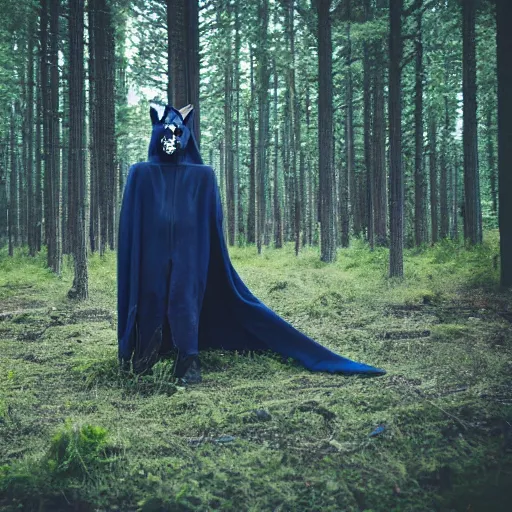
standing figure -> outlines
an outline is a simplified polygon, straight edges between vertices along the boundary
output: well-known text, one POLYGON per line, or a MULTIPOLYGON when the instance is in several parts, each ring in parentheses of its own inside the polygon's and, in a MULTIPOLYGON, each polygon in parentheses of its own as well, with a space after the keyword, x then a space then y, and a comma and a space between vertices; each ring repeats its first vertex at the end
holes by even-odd
POLYGON ((199 351, 208 348, 243 351, 268 349, 297 360, 310 370, 349 374, 383 375, 386 371, 339 356, 299 331, 269 308, 251 293, 231 264, 222 229, 223 213, 217 179, 212 167, 203 164, 193 132, 193 105, 188 105, 179 110, 168 105, 160 120, 155 109, 151 107, 152 132, 147 161, 132 165, 127 178, 120 215, 118 254, 118 323, 119 360, 123 368, 129 368, 132 361, 134 373, 147 373, 160 358, 171 358, 175 360, 173 376, 189 383, 201 381, 199 351))

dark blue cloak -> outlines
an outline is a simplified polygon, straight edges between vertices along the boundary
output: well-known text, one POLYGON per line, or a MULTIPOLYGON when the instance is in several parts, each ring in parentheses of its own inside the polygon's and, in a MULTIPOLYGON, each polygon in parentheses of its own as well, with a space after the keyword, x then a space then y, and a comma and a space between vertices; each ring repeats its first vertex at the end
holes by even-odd
POLYGON ((198 354, 201 349, 212 348, 241 351, 270 349, 286 357, 294 358, 310 370, 351 374, 355 373, 381 375, 386 371, 341 357, 305 335, 275 313, 252 294, 231 264, 222 229, 223 213, 217 178, 212 167, 203 164, 193 132, 193 110, 191 105, 179 111, 168 105, 160 121, 155 110, 151 109, 153 129, 147 161, 134 164, 128 173, 120 215, 118 246, 118 324, 119 359, 123 364, 132 359, 134 371, 139 372, 151 367, 162 355, 176 347, 182 355, 198 354), (164 150, 165 142, 168 147, 182 147, 170 154, 164 150))

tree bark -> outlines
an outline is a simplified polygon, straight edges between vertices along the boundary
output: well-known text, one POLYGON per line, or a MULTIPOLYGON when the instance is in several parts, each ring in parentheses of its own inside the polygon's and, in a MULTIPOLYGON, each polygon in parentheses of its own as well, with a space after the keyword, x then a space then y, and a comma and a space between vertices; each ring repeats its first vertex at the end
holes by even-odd
POLYGON ((488 108, 486 115, 486 124, 488 167, 491 196, 492 211, 495 215, 498 213, 497 182, 496 164, 492 118, 493 112, 491 108, 488 108))
POLYGON ((49 162, 44 172, 48 172, 48 184, 49 188, 48 199, 50 201, 49 208, 48 255, 48 265, 56 274, 60 275, 62 262, 60 220, 60 189, 61 185, 60 174, 61 165, 60 156, 60 132, 59 109, 59 78, 58 57, 60 0, 50 0, 50 8, 49 12, 50 18, 49 29, 50 33, 49 50, 50 80, 49 109, 48 137, 49 143, 49 162))
POLYGON ((232 247, 235 243, 235 192, 234 169, 232 112, 233 90, 233 66, 231 50, 232 45, 231 28, 231 2, 228 0, 223 10, 227 18, 224 37, 225 46, 224 51, 224 137, 225 162, 226 182, 226 203, 228 243, 232 247))
POLYGON ((322 149, 319 153, 319 176, 320 182, 319 186, 321 217, 321 233, 320 237, 321 261, 333 263, 336 259, 336 242, 334 234, 334 224, 335 216, 333 200, 333 187, 334 183, 333 160, 333 95, 332 72, 332 46, 330 8, 331 0, 315 0, 318 19, 317 29, 318 47, 318 63, 319 83, 318 106, 319 121, 318 126, 319 145, 322 149))
POLYGON ((379 42, 374 45, 374 60, 375 64, 373 106, 374 118, 373 132, 374 176, 374 214, 375 236, 377 245, 382 246, 386 246, 388 242, 387 233, 387 190, 386 167, 386 138, 385 115, 384 80, 384 67, 385 57, 379 42))
MULTIPOLYGON (((365 40, 363 43, 363 88, 364 114, 364 156, 366 175, 366 209, 365 213, 367 229, 367 238, 371 250, 373 250, 375 241, 374 236, 373 187, 374 177, 373 178, 371 135, 372 130, 371 91, 371 73, 370 44, 365 40)), ((371 20, 371 7, 370 0, 364 0, 363 4, 366 23, 371 20)))
POLYGON ((8 254, 12 257, 14 253, 14 246, 17 245, 17 221, 18 217, 17 190, 18 183, 17 174, 18 174, 17 167, 16 141, 15 136, 15 110, 13 104, 11 108, 10 125, 10 148, 9 152, 10 156, 10 169, 9 192, 8 217, 8 254))
POLYGON ((438 198, 437 169, 437 127, 433 112, 431 113, 431 117, 429 121, 429 154, 430 176, 430 198, 431 220, 431 238, 432 244, 436 244, 438 240, 439 228, 438 221, 439 217, 438 198))
POLYGON ((35 101, 34 94, 35 79, 34 72, 34 64, 35 28, 35 18, 31 11, 28 33, 28 55, 27 78, 27 116, 26 120, 27 128, 27 151, 26 170, 28 191, 27 196, 28 202, 27 206, 28 214, 27 222, 29 254, 34 257, 36 253, 35 228, 35 208, 34 201, 35 197, 34 190, 34 105, 35 101))
POLYGON ((482 224, 478 167, 477 120, 477 100, 476 67, 475 21, 476 17, 476 0, 465 0, 462 5, 463 21, 463 135, 464 157, 464 183, 465 199, 464 212, 465 234, 471 244, 478 244, 482 242, 482 224))
POLYGON ((497 0, 497 57, 498 79, 498 170, 499 211, 501 273, 501 285, 505 287, 512 287, 512 174, 512 97, 510 93, 512 89, 512 68, 510 64, 510 56, 512 52, 512 32, 509 24, 512 19, 512 11, 510 3, 506 0, 497 0))
POLYGON ((444 101, 445 105, 445 121, 442 136, 442 144, 440 158, 440 181, 439 185, 440 213, 440 238, 443 239, 447 237, 449 232, 450 218, 450 212, 448 206, 448 163, 448 143, 450 124, 448 101, 448 97, 445 95, 444 101))
POLYGON ((353 226, 353 232, 356 237, 359 237, 361 233, 361 219, 359 213, 359 209, 355 169, 354 123, 353 116, 353 94, 352 55, 351 26, 350 18, 351 0, 347 0, 346 6, 348 19, 346 25, 346 60, 345 64, 346 70, 346 103, 347 107, 346 124, 346 146, 348 183, 349 201, 350 206, 349 210, 349 214, 352 218, 353 226))
POLYGON ((256 146, 255 119, 254 115, 255 103, 254 69, 253 52, 252 45, 250 47, 250 103, 248 109, 248 120, 249 142, 250 147, 249 154, 249 188, 248 209, 247 232, 247 243, 256 243, 256 234, 255 230, 256 224, 256 161, 256 146))
POLYGON ((68 172, 70 177, 68 190, 73 206, 69 212, 68 223, 73 228, 69 230, 70 237, 69 242, 74 261, 74 285, 72 295, 82 300, 88 298, 88 282, 85 213, 85 85, 84 58, 84 0, 69 0, 69 128, 69 159, 68 172))
POLYGON ((390 277, 403 277, 403 200, 404 196, 401 145, 401 115, 402 111, 401 100, 401 60, 402 54, 401 15, 403 8, 403 0, 390 0, 390 47, 389 90, 390 155, 390 277))
MULTIPOLYGON (((280 187, 278 170, 279 154, 278 150, 279 146, 279 129, 274 129, 274 160, 273 164, 274 170, 273 205, 274 211, 274 244, 275 248, 282 248, 283 244, 283 230, 281 213, 280 196, 279 191, 280 187)), ((274 126, 278 127, 278 79, 275 56, 272 57, 273 80, 273 98, 274 126)))
POLYGON ((417 12, 417 30, 415 47, 416 57, 415 107, 415 170, 414 174, 415 190, 415 217, 414 221, 415 229, 415 246, 422 246, 427 240, 426 209, 426 184, 423 159, 424 144, 423 137, 424 124, 423 121, 423 101, 424 77, 423 54, 422 29, 422 21, 423 11, 421 7, 424 0, 420 0, 420 7, 417 12))
POLYGON ((259 16, 257 61, 258 61, 258 154, 256 165, 256 196, 257 200, 256 231, 256 241, 258 253, 260 255, 266 224, 266 196, 265 192, 266 178, 266 155, 268 132, 268 120, 269 102, 268 97, 269 79, 270 75, 268 67, 268 29, 269 7, 269 0, 259 0, 258 11, 259 16))

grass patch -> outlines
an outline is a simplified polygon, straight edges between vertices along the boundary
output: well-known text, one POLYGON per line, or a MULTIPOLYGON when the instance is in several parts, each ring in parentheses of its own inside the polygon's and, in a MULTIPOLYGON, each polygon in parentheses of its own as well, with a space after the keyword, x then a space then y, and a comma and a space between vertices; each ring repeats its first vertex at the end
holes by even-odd
POLYGON ((506 509, 511 498, 512 464, 512 334, 510 308, 512 293, 499 289, 495 257, 498 252, 498 233, 490 232, 481 247, 471 248, 449 241, 432 247, 405 251, 405 280, 388 279, 388 250, 379 247, 372 252, 363 242, 355 241, 349 249, 339 250, 335 264, 321 263, 317 248, 305 248, 296 258, 292 243, 279 250, 264 248, 261 256, 252 246, 229 249, 234 266, 251 290, 266 304, 305 333, 342 355, 387 369, 387 376, 375 379, 313 373, 270 352, 245 354, 210 350, 201 353, 203 383, 185 389, 171 383, 172 360, 156 364, 153 374, 142 377, 121 373, 117 367, 115 253, 89 257, 90 299, 82 304, 66 298, 72 283, 72 266, 66 261, 60 278, 45 270, 45 254, 31 258, 21 249, 12 260, 0 251, 0 314, 0 346, 0 511, 77 511, 297 511, 496 511, 506 509))

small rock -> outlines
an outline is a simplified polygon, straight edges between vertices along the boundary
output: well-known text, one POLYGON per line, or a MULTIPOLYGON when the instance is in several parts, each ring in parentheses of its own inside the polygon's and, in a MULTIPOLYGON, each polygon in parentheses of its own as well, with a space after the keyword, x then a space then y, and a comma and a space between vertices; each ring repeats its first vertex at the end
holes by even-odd
POLYGON ((263 409, 255 409, 254 412, 257 418, 262 421, 269 421, 273 418, 272 417, 269 412, 263 409))

